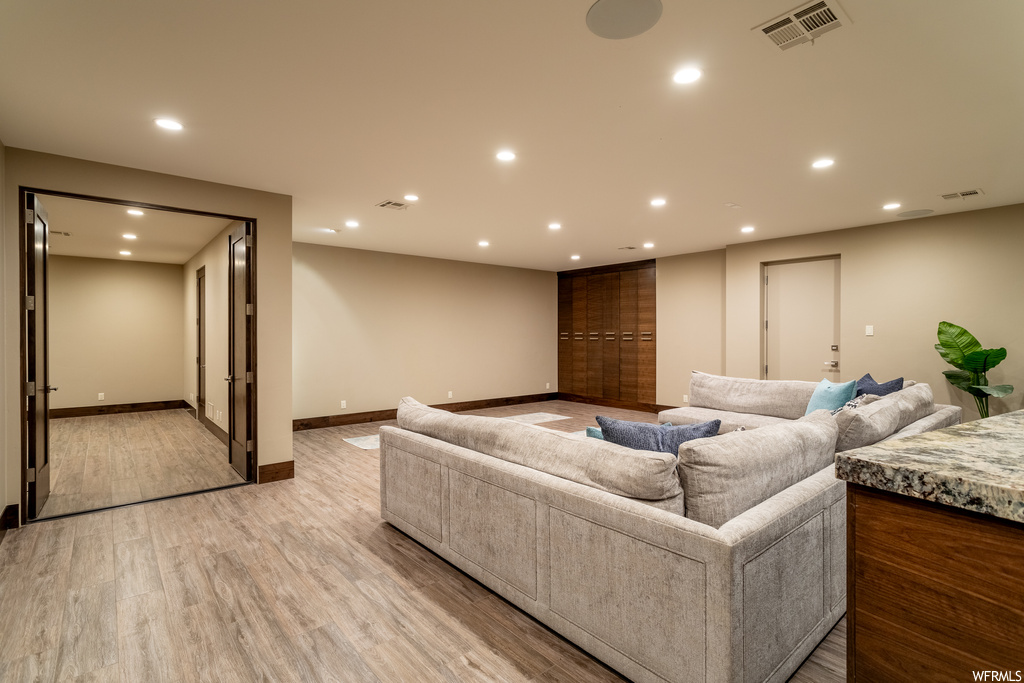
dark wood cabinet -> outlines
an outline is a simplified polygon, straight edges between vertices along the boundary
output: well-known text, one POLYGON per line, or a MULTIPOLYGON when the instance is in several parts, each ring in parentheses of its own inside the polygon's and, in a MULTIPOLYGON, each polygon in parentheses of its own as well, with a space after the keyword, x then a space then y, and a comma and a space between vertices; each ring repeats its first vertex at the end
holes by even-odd
POLYGON ((558 367, 559 393, 570 399, 595 401, 610 405, 653 410, 656 399, 656 340, 655 261, 649 261, 558 273, 558 367))

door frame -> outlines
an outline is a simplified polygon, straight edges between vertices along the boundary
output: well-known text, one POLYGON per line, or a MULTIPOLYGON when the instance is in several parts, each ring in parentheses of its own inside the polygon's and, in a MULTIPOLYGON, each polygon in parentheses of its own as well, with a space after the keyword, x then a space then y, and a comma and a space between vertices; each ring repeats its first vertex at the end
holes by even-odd
MULTIPOLYGON (((28 353, 27 343, 28 321, 24 309, 29 273, 27 260, 31 254, 27 250, 25 216, 27 195, 31 194, 43 197, 51 196, 105 203, 134 208, 204 216, 248 223, 251 233, 251 248, 247 250, 248 262, 247 283, 249 299, 252 303, 251 330, 251 342, 247 347, 253 379, 247 398, 251 421, 250 428, 253 442, 252 453, 252 475, 248 481, 255 484, 258 468, 258 451, 256 361, 256 254, 257 222, 256 218, 137 201, 25 186, 19 186, 18 196, 19 208, 19 296, 20 379, 19 396, 21 411, 21 453, 22 457, 20 523, 25 524, 30 521, 28 506, 28 479, 27 464, 35 454, 35 444, 29 441, 26 407, 28 403, 26 372, 28 353)), ((48 347, 45 361, 48 362, 48 347)))

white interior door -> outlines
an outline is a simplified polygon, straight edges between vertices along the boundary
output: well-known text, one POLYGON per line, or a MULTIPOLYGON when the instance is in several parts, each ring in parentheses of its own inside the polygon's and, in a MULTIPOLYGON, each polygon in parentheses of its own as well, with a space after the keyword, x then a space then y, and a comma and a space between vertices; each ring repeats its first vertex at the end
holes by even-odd
POLYGON ((765 271, 765 361, 764 378, 771 379, 819 381, 824 378, 839 382, 840 282, 840 258, 823 259, 767 265, 765 271))

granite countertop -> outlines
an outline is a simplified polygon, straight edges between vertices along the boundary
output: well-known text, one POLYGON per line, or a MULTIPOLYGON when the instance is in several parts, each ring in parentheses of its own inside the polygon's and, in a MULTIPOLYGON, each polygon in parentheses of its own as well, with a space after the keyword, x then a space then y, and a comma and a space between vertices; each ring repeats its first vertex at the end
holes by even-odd
POLYGON ((909 437, 836 454, 836 476, 849 482, 1024 523, 1024 410, 909 437))

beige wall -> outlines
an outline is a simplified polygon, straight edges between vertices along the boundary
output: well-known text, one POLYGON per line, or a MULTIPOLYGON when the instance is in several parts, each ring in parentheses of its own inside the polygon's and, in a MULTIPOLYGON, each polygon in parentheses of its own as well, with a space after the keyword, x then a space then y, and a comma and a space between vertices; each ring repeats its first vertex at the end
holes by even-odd
POLYGON ((257 372, 258 394, 256 439, 259 465, 292 460, 291 423, 291 200, 288 196, 7 147, 3 190, 5 194, 3 271, 4 311, 4 466, 7 473, 4 504, 20 503, 21 453, 18 403, 19 391, 18 380, 8 381, 19 376, 19 266, 17 250, 19 236, 18 203, 19 186, 135 201, 257 219, 257 372))
POLYGON ((557 282, 555 273, 296 243, 293 252, 294 417, 312 417, 394 408, 406 394, 431 404, 542 393, 557 388, 557 282), (339 408, 344 399, 348 408, 339 408))
MULTIPOLYGON (((10 434, 8 430, 19 430, 16 409, 13 415, 9 411, 8 396, 12 395, 16 402, 18 394, 17 388, 20 381, 19 366, 8 363, 8 319, 5 302, 5 313, 0 316, 0 355, 4 360, 0 373, 3 389, 0 393, 0 446, 5 454, 0 459, 0 507, 12 503, 8 498, 9 488, 14 488, 17 484, 8 485, 8 470, 12 468, 7 461, 15 459, 11 454, 12 445, 20 444, 20 432, 16 435, 10 434), (16 391, 11 391, 12 386, 16 391)), ((0 229, 4 231, 5 238, 0 240, 0 264, 3 264, 3 286, 6 291, 10 280, 11 264, 7 255, 6 202, 6 147, 0 140, 0 229)), ((18 332, 14 331, 12 335, 15 345, 16 353, 20 356, 18 348, 18 332)), ((14 265, 14 273, 18 272, 17 260, 15 256, 14 265)), ((5 291, 4 302, 8 298, 5 291)), ((18 467, 20 483, 20 464, 18 467)), ((17 457, 20 461, 20 452, 17 457)))
POLYGON ((761 360, 761 273, 762 263, 835 254, 842 258, 840 372, 841 380, 857 379, 869 371, 878 381, 902 376, 931 384, 937 401, 964 406, 966 419, 978 418, 971 397, 949 386, 941 372, 949 368, 933 349, 938 321, 945 320, 960 324, 976 335, 985 347, 1006 347, 1010 356, 989 375, 990 384, 1009 383, 1017 387, 1013 396, 990 401, 993 415, 1018 409, 1024 405, 1024 325, 1020 292, 1024 292, 1024 269, 1020 268, 1024 245, 1024 204, 788 238, 730 246, 726 249, 726 332, 725 373, 737 376, 758 377, 761 360), (874 325, 874 336, 865 336, 865 325, 874 325))
POLYGON ((197 356, 196 313, 196 271, 201 267, 205 267, 206 337, 206 416, 225 432, 229 431, 227 408, 228 394, 228 384, 222 379, 228 375, 229 329, 229 271, 229 256, 228 237, 241 223, 232 222, 183 266, 184 315, 184 327, 186 331, 184 343, 184 397, 196 408, 197 377, 195 360, 197 356))
POLYGON ((684 405, 683 396, 688 395, 691 369, 720 375, 724 369, 725 329, 725 275, 726 251, 721 250, 675 256, 657 259, 657 290, 656 295, 658 335, 657 346, 657 403, 665 405, 684 405))
POLYGON ((50 408, 59 408, 174 400, 180 399, 183 344, 182 326, 181 266, 177 265, 61 256, 51 256, 48 261, 49 383, 60 390, 50 395, 50 408), (104 393, 104 401, 97 399, 100 392, 104 393))

